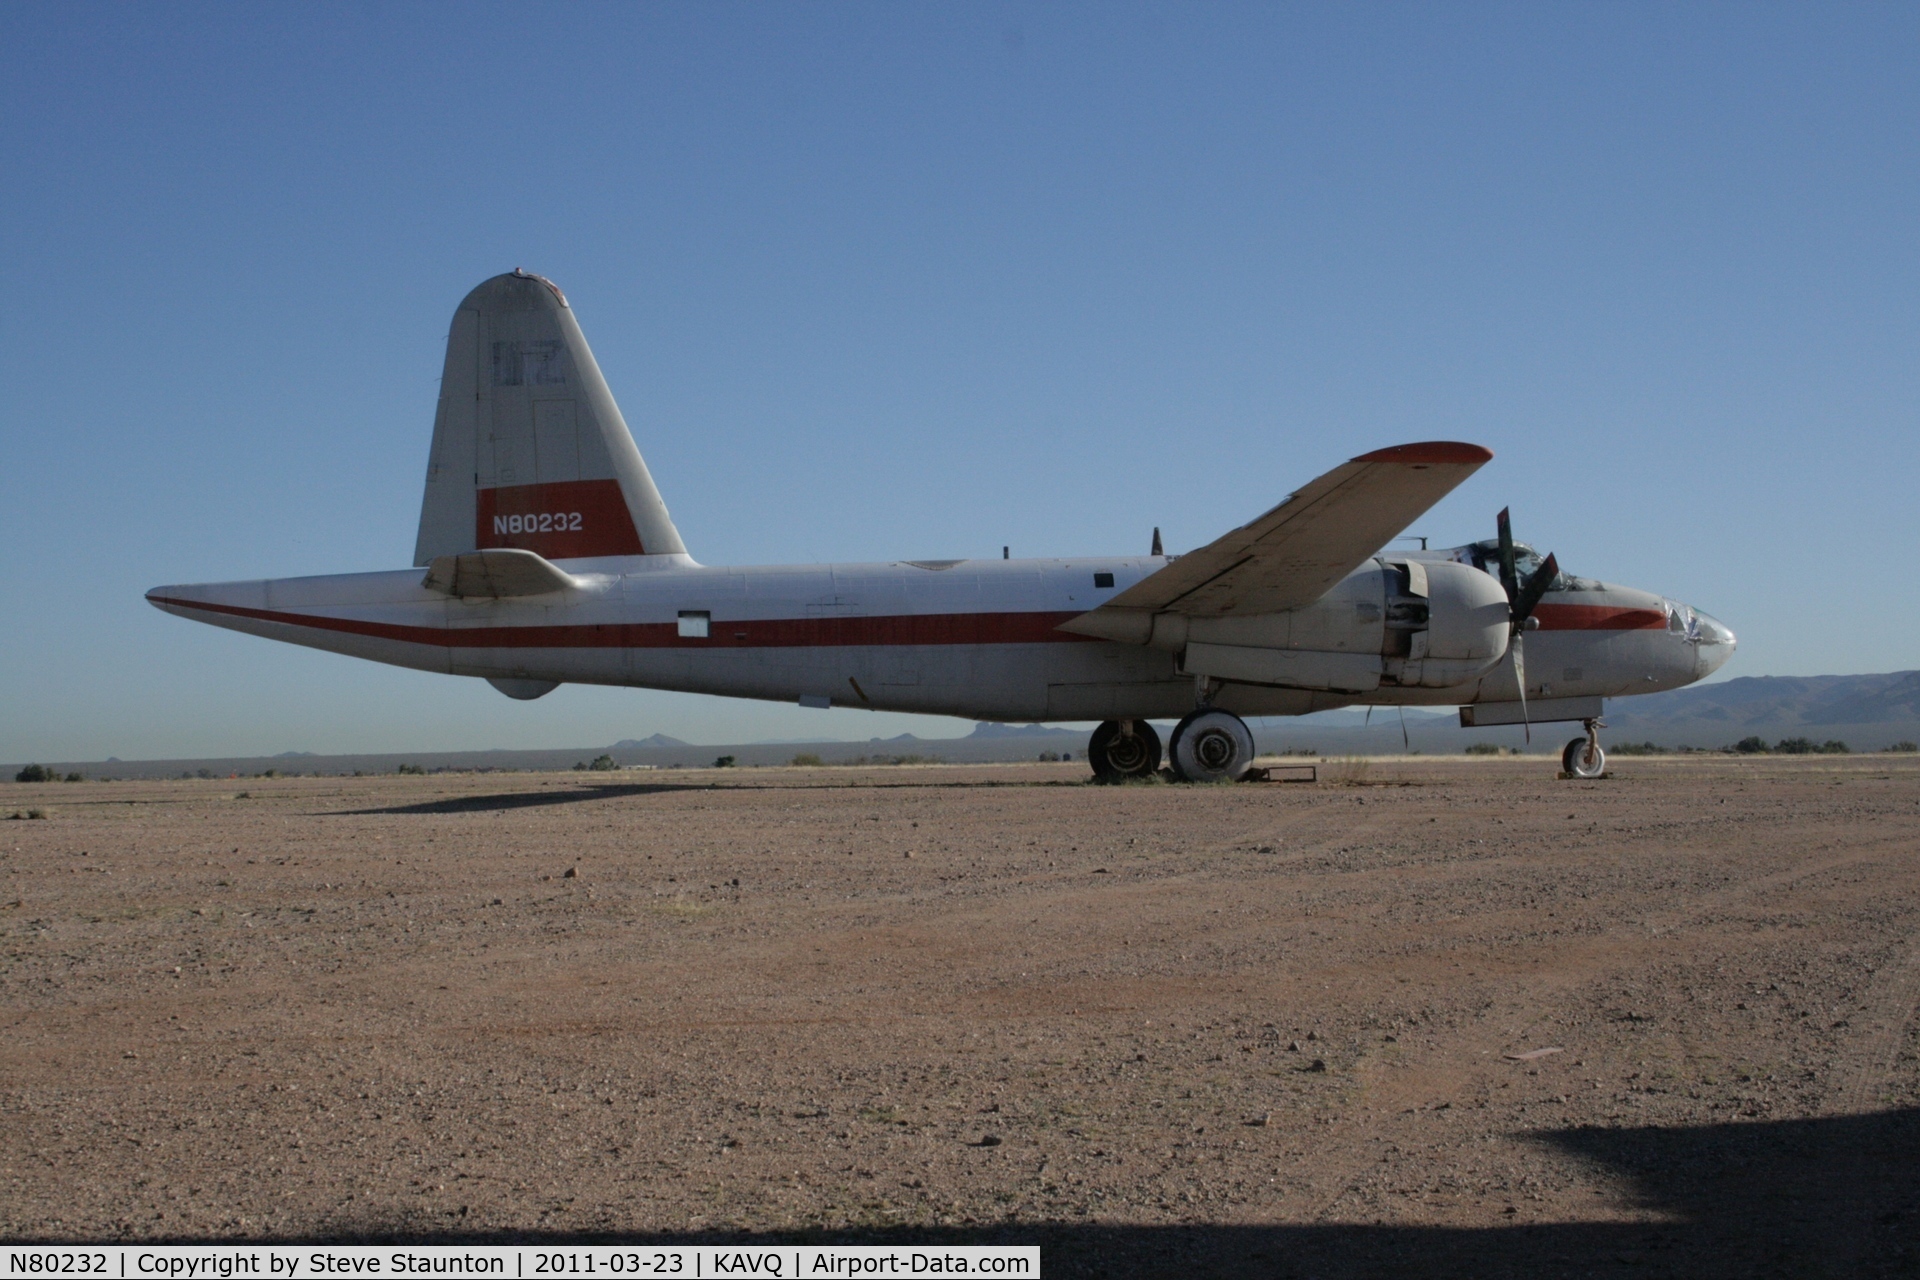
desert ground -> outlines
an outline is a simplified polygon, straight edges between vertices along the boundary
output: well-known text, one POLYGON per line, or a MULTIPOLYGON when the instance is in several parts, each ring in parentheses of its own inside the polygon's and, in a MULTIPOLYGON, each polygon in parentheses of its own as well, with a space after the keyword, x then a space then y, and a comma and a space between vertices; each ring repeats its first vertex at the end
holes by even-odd
POLYGON ((657 1240, 817 1239, 1041 1242, 1050 1275, 1906 1275, 1920 1261, 1920 758, 1618 758, 1604 781, 1563 782, 1538 758, 1335 761, 1312 783, 1093 787, 1078 764, 0 785, 0 1234, 9 1239, 657 1240))

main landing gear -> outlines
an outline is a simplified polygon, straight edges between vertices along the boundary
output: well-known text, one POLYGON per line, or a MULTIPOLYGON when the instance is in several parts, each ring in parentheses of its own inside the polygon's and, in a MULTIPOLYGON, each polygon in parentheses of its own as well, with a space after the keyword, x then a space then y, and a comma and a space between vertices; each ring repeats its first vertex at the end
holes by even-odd
POLYGON ((1563 750, 1562 759, 1564 773, 1571 778, 1589 779, 1601 777, 1605 772, 1606 756, 1599 742, 1598 731, 1605 723, 1597 719, 1589 719, 1583 722, 1588 736, 1571 740, 1563 750))
POLYGON ((1177 777, 1190 782, 1236 781, 1250 768, 1256 752, 1251 731, 1239 717, 1221 710, 1203 707, 1181 720, 1171 734, 1169 754, 1171 766, 1177 777))
MULTIPOLYGON (((1181 720, 1170 735, 1167 756, 1175 779, 1193 782, 1236 781, 1248 772, 1256 753, 1251 732, 1239 717, 1224 711, 1203 707, 1181 720)), ((1098 781, 1113 783, 1145 779, 1160 771, 1162 744, 1153 726, 1144 720, 1104 721, 1091 736, 1087 755, 1098 781)))
POLYGON ((1109 720, 1099 725, 1090 738, 1087 755, 1097 779, 1102 782, 1114 783, 1149 778, 1159 770, 1162 758, 1162 745, 1157 732, 1147 720, 1109 720))

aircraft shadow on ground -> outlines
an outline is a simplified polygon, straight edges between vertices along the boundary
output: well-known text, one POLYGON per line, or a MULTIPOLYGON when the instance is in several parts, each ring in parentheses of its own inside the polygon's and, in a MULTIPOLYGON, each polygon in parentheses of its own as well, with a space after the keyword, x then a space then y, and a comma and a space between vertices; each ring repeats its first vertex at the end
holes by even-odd
POLYGON ((331 816, 458 814, 562 805, 582 802, 715 789, 709 784, 677 784, 671 783, 615 784, 584 785, 563 790, 521 791, 483 795, 465 795, 398 805, 346 810, 329 811, 331 816))
POLYGON ((461 796, 390 806, 328 811, 325 816, 409 815, 452 814, 506 810, 693 791, 845 790, 912 789, 958 789, 1023 788, 1092 785, 1078 782, 977 779, 958 781, 855 779, 829 786, 815 783, 759 783, 755 782, 699 783, 594 784, 563 790, 461 796))
MULTIPOLYGON (((1570 1222, 1462 1229, 1355 1223, 1305 1226, 1085 1223, 1032 1218, 958 1227, 901 1226, 790 1233, 711 1231, 635 1233, 553 1221, 506 1231, 463 1229, 458 1212, 400 1220, 335 1219, 323 1229, 325 1242, 376 1244, 795 1244, 800 1243, 1041 1244, 1046 1276, 1249 1276, 1346 1278, 1402 1276, 1525 1277, 1660 1275, 1702 1277, 1909 1275, 1920 1270, 1920 1108, 1867 1115, 1782 1122, 1746 1122, 1682 1128, 1582 1128, 1534 1132, 1528 1138, 1573 1158, 1616 1185, 1624 1178, 1636 1207, 1661 1219, 1651 1223, 1570 1222)), ((1208 1211, 1198 1203, 1187 1210, 1198 1220, 1208 1211)))

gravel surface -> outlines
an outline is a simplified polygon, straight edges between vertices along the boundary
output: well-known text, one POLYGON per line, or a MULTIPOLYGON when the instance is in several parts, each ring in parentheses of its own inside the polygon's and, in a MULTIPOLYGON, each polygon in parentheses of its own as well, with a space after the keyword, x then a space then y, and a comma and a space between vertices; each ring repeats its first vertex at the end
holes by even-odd
POLYGON ((647 776, 495 775, 20 785, 0 792, 0 1233, 9 1239, 801 1239, 1041 1241, 1049 1274, 1857 1275, 1920 1270, 1920 760, 1910 757, 1737 759, 1619 759, 1605 781, 1559 782, 1545 759, 1404 759, 1324 764, 1317 784, 1092 787, 1078 765, 692 771, 647 776))

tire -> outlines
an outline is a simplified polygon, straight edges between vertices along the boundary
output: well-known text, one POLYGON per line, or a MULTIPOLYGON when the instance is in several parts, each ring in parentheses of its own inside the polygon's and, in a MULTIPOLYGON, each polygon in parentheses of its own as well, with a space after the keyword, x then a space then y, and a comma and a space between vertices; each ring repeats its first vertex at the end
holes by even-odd
POLYGON ((1157 731, 1146 720, 1134 720, 1129 722, 1105 721, 1091 735, 1086 755, 1098 782, 1115 783, 1152 777, 1159 769, 1162 759, 1162 745, 1157 731))
POLYGON ((1606 755, 1596 742, 1589 753, 1589 739, 1582 737, 1571 740, 1563 750, 1562 761, 1564 772, 1572 778, 1598 778, 1604 774, 1606 766, 1606 755))
POLYGON ((1251 732, 1238 716, 1219 710, 1202 710, 1189 715, 1177 725, 1170 739, 1169 756, 1174 773, 1188 782, 1217 782, 1238 780, 1251 766, 1256 751, 1251 732))

